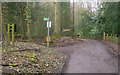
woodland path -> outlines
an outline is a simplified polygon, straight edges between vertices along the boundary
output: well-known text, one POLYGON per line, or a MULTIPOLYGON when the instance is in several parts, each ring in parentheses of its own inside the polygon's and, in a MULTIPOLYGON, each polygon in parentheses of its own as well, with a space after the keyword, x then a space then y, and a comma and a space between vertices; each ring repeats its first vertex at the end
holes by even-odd
POLYGON ((84 38, 81 42, 71 46, 61 47, 55 47, 55 49, 56 49, 63 53, 68 55, 69 56, 68 61, 67 61, 63 71, 65 73, 117 73, 118 71, 118 62, 117 57, 112 56, 109 52, 108 49, 109 46, 101 42, 96 40, 85 39, 84 38))

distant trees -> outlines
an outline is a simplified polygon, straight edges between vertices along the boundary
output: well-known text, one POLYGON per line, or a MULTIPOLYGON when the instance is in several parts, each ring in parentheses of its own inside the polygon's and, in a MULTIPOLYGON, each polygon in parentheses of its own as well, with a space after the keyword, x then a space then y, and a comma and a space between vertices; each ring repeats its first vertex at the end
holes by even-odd
POLYGON ((118 22, 119 17, 118 19, 119 16, 118 11, 119 13, 118 7, 118 5, 119 7, 118 2, 104 2, 100 4, 99 4, 97 9, 95 13, 91 11, 91 7, 90 9, 87 9, 81 6, 78 6, 75 11, 75 19, 76 23, 75 21, 76 28, 75 26, 76 34, 77 34, 85 36, 100 36, 98 35, 102 36, 104 31, 105 32, 106 32, 110 34, 114 34, 112 35, 120 33, 119 31, 118 33, 119 28, 118 30, 119 27, 118 22))
POLYGON ((3 19, 3 32, 7 32, 6 31, 5 25, 13 23, 17 25, 17 29, 16 36, 21 36, 22 39, 23 37, 23 39, 27 37, 27 38, 31 39, 33 37, 45 37, 47 34, 46 21, 45 21, 42 19, 46 17, 50 17, 50 18, 52 22, 52 26, 51 30, 53 35, 55 34, 60 35, 64 28, 65 29, 70 28, 70 2, 65 2, 67 3, 61 2, 54 2, 56 3, 50 2, 20 2, 4 2, 6 3, 2 3, 3 17, 2 15, 3 19))
POLYGON ((101 8, 99 12, 100 12, 99 19, 101 19, 103 24, 105 25, 102 26, 103 28, 102 27, 103 31, 108 32, 106 33, 118 34, 119 27, 118 29, 119 24, 118 21, 119 23, 118 17, 119 19, 119 15, 118 12, 119 14, 118 6, 119 6, 118 2, 106 2, 108 3, 103 3, 103 7, 101 8))
MULTIPOLYGON (((54 31, 55 35, 70 35, 70 34, 65 32, 64 30, 69 29, 73 28, 72 27, 71 22, 71 15, 70 2, 55 2, 54 5, 54 31), (62 34, 63 33, 65 34, 62 34)), ((69 30, 69 32, 70 32, 70 31, 69 30)))
POLYGON ((71 20, 72 15, 71 17, 72 12, 71 14, 72 10, 70 6, 70 2, 62 2, 60 3, 60 7, 61 17, 60 15, 61 22, 60 20, 61 24, 61 32, 63 36, 64 35, 71 36, 73 33, 72 28, 73 30, 72 18, 71 20), (63 34, 63 33, 64 33, 65 34, 63 34))
POLYGON ((6 3, 2 3, 2 13, 3 11, 2 20, 2 25, 3 29, 2 30, 4 34, 7 34, 5 25, 13 23, 17 25, 17 30, 16 35, 19 36, 24 39, 26 36, 29 40, 33 37, 45 37, 47 34, 46 21, 45 21, 42 19, 49 16, 52 22, 52 26, 50 34, 53 35, 66 35, 73 36, 72 34, 83 36, 92 36, 101 35, 102 37, 103 32, 112 33, 112 34, 116 34, 120 33, 120 32, 118 32, 119 28, 118 21, 119 14, 118 7, 119 6, 117 2, 108 2, 99 4, 97 9, 95 13, 94 11, 93 13, 91 3, 85 3, 88 4, 87 6, 82 2, 75 3, 74 10, 74 24, 73 26, 72 19, 72 6, 70 2, 31 2, 4 2, 6 3), (102 8, 101 6, 102 4, 102 8), (74 28, 74 32, 73 30, 74 28))
POLYGON ((96 33, 96 22, 94 21, 95 15, 96 14, 92 12, 91 9, 89 9, 85 7, 84 8, 84 4, 79 2, 80 3, 76 3, 75 6, 75 26, 74 24, 75 28, 75 34, 81 36, 94 36, 96 33))

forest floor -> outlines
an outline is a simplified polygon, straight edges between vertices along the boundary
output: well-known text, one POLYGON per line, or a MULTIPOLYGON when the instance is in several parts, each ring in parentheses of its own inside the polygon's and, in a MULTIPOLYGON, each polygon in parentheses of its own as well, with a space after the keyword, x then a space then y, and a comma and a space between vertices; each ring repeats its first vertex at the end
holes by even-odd
MULTIPOLYGON (((52 48, 48 49, 45 48, 46 44, 45 40, 35 39, 32 40, 32 42, 28 42, 27 40, 16 39, 18 40, 15 40, 15 43, 14 50, 11 43, 10 46, 5 47, 5 42, 0 44, 2 48, 2 62, 1 60, 2 69, 3 73, 57 73, 61 72, 68 56, 52 48)), ((51 43, 50 41, 50 47, 62 47, 72 45, 77 43, 80 42, 80 38, 76 38, 72 39, 71 37, 64 37, 60 38, 53 38, 51 43)))
POLYGON ((111 47, 107 44, 104 43, 100 41, 85 39, 82 40, 82 41, 74 45, 65 47, 54 47, 54 48, 63 53, 68 55, 69 57, 69 58, 64 68, 64 71, 62 72, 67 73, 117 73, 118 71, 118 61, 117 57, 116 57, 112 55, 111 55, 110 51, 109 51, 111 47))
POLYGON ((59 52, 56 50, 49 48, 50 49, 46 49, 44 46, 40 45, 30 42, 15 42, 15 45, 13 50, 12 46, 8 46, 7 48, 4 48, 4 44, 2 45, 2 49, 3 51, 1 55, 2 55, 2 60, 0 60, 2 68, 3 75, 5 74, 9 74, 9 73, 13 74, 20 73, 60 73, 62 70, 65 63, 65 61, 67 57, 67 55, 62 54, 64 53, 59 52))

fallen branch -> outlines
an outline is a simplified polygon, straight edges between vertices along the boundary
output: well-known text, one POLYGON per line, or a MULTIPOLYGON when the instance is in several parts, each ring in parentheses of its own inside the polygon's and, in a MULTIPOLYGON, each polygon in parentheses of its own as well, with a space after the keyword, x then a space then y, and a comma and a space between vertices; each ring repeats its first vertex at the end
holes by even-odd
POLYGON ((36 50, 36 51, 41 49, 19 49, 21 50, 17 50, 7 51, 8 52, 14 52, 25 51, 32 50, 36 50))

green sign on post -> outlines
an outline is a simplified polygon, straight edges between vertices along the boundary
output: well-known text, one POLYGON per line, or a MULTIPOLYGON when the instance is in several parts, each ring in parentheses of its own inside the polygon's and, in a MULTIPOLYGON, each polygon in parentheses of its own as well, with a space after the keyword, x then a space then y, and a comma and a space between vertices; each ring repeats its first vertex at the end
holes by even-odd
POLYGON ((46 20, 47 22, 48 34, 46 38, 47 46, 47 50, 49 47, 50 36, 50 32, 51 24, 50 17, 47 18, 44 18, 45 22, 46 20))
POLYGON ((44 18, 45 21, 48 21, 50 19, 48 18, 44 18))

